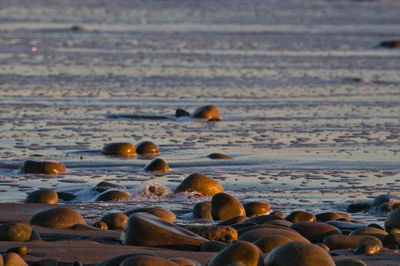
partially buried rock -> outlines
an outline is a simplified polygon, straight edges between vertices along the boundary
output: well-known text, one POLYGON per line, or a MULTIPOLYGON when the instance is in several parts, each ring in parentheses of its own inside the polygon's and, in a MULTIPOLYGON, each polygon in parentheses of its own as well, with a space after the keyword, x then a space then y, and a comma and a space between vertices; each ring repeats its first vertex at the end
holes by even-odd
POLYGON ((396 228, 400 228, 400 208, 397 208, 388 214, 388 215, 385 220, 385 228, 388 232, 391 229, 396 228))
POLYGON ((104 181, 102 181, 97 184, 95 188, 96 191, 103 192, 111 188, 120 189, 126 189, 126 187, 121 185, 116 184, 104 181))
POLYGON ((327 245, 331 250, 340 249, 354 249, 360 245, 361 244, 366 244, 377 245, 382 246, 382 245, 381 241, 377 238, 372 236, 366 235, 332 235, 323 239, 323 243, 327 245))
POLYGON ((223 187, 216 181, 202 174, 198 173, 194 173, 185 178, 177 188, 176 187, 175 193, 184 192, 196 192, 201 194, 205 196, 212 196, 216 194, 224 191, 223 187))
POLYGON ((124 156, 131 156, 136 154, 136 148, 133 144, 126 142, 120 142, 116 143, 111 143, 104 146, 102 150, 102 154, 105 155, 124 156))
POLYGON ((382 246, 377 244, 361 244, 355 249, 354 254, 372 255, 377 253, 382 250, 382 246))
POLYGON ((309 243, 309 241, 297 232, 296 231, 289 228, 282 227, 276 226, 277 227, 261 228, 256 228, 245 232, 239 236, 239 240, 242 240, 254 243, 255 242, 260 239, 267 236, 276 235, 287 237, 293 241, 301 241, 309 243))
POLYGON ((230 195, 225 193, 219 193, 214 195, 211 201, 211 213, 214 220, 223 220, 231 218, 237 216, 245 216, 245 210, 241 203, 236 199, 230 195))
POLYGON ((120 263, 120 266, 151 266, 155 265, 160 266, 177 266, 179 265, 175 263, 164 258, 148 255, 135 255, 137 256, 133 256, 126 259, 120 263))
POLYGON ((176 220, 176 216, 170 211, 169 210, 158 207, 146 207, 142 208, 139 208, 131 210, 126 211, 124 214, 128 216, 128 217, 133 214, 135 213, 142 212, 148 213, 166 221, 172 223, 176 220))
POLYGON ((200 245, 207 240, 198 235, 150 214, 146 213, 135 213, 130 215, 121 235, 121 240, 124 245, 133 245, 153 247, 160 247, 191 250, 198 250, 200 245))
POLYGON ((190 116, 190 113, 183 109, 178 109, 180 108, 176 109, 175 115, 177 118, 181 117, 190 116))
POLYGON ((270 211, 270 204, 269 204, 266 202, 258 201, 254 201, 256 202, 248 202, 244 204, 243 205, 245 209, 246 213, 246 216, 251 217, 268 214, 267 213, 270 211))
POLYGON ((116 213, 107 214, 101 218, 101 221, 105 222, 107 224, 107 228, 112 230, 115 229, 122 229, 124 226, 128 218, 128 216, 120 212, 116 212, 116 213))
POLYGON ((267 236, 260 239, 253 243, 256 245, 261 249, 263 253, 268 253, 277 247, 288 242, 294 241, 284 236, 278 235, 270 235, 272 236, 267 236))
POLYGON ((61 207, 56 208, 40 212, 31 217, 28 224, 37 225, 42 227, 57 228, 65 228, 79 223, 82 224, 86 224, 86 223, 81 214, 73 209, 61 207))
POLYGON ((211 212, 211 201, 202 201, 204 202, 200 202, 194 205, 192 212, 193 212, 193 216, 196 218, 203 219, 212 219, 211 212))
POLYGON ((265 257, 264 262, 266 266, 285 266, 290 265, 313 266, 317 265, 320 266, 335 266, 335 263, 329 254, 325 250, 318 246, 310 243, 300 242, 294 241, 281 245, 273 250, 265 257))
POLYGON ((238 235, 237 231, 233 228, 229 226, 202 225, 197 226, 195 225, 191 225, 189 226, 182 226, 186 229, 197 234, 206 239, 213 241, 229 242, 235 240, 237 240, 238 236, 238 235))
POLYGON ((335 220, 339 218, 346 218, 350 219, 350 218, 347 214, 343 213, 329 212, 323 212, 325 213, 320 213, 316 215, 315 216, 317 221, 325 222, 328 221, 335 220))
POLYGON ((97 195, 96 201, 103 201, 107 202, 112 201, 125 201, 129 200, 131 196, 129 192, 122 191, 118 190, 107 190, 99 195, 98 197, 97 195))
POLYGON ((28 265, 21 257, 21 256, 14 252, 9 252, 11 253, 7 253, 4 257, 4 266, 28 266, 28 265))
POLYGON ((299 222, 292 225, 291 228, 295 230, 305 237, 310 241, 314 243, 321 242, 322 242, 325 237, 332 235, 342 235, 341 231, 337 228, 331 225, 325 223, 319 222, 299 222))
POLYGON ((24 162, 24 164, 22 170, 24 173, 41 174, 58 174, 65 173, 66 171, 64 164, 54 161, 36 161, 28 160, 24 162))
POLYGON ((28 194, 28 195, 25 200, 25 203, 38 203, 53 204, 57 204, 58 200, 58 195, 56 191, 49 189, 40 189, 28 194))
POLYGON ((142 141, 136 145, 136 150, 137 154, 142 155, 150 155, 154 156, 155 155, 159 155, 160 153, 158 146, 154 143, 149 141, 142 141))
POLYGON ((225 154, 219 153, 212 153, 207 156, 207 157, 211 159, 218 160, 227 160, 232 159, 234 158, 230 156, 225 154))
POLYGON ((384 237, 388 234, 387 232, 381 229, 373 227, 367 227, 365 228, 361 228, 354 231, 349 235, 370 235, 376 237, 382 241, 384 237))
POLYGON ((32 227, 26 224, 20 223, 13 222, 9 223, 1 224, 0 229, 0 241, 6 241, 23 242, 40 239, 39 234, 34 230, 32 230, 32 227))
POLYGON ((222 250, 218 253, 208 262, 207 266, 215 266, 228 265, 234 262, 241 262, 248 266, 263 266, 262 254, 260 249, 255 245, 251 243, 243 241, 235 241, 232 242, 222 250))
POLYGON ((312 214, 307 212, 301 211, 295 211, 291 213, 285 218, 285 219, 293 223, 302 222, 311 222, 316 221, 316 217, 312 214))
POLYGON ((387 41, 383 41, 378 45, 385 48, 387 48, 396 49, 394 48, 400 49, 400 40, 391 40, 387 41))
POLYGON ((144 170, 150 172, 169 172, 170 168, 169 167, 165 161, 159 158, 157 158, 152 161, 145 166, 144 170))
POLYGON ((221 117, 219 111, 217 107, 213 105, 208 105, 197 108, 194 112, 193 111, 192 117, 200 119, 215 120, 221 120, 221 117))

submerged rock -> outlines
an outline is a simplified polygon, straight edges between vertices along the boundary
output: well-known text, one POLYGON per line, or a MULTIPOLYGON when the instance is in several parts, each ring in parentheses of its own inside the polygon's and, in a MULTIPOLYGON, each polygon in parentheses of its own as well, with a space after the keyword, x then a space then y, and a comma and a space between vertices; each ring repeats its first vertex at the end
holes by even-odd
POLYGON ((0 241, 6 241, 23 242, 40 239, 39 235, 36 231, 32 229, 32 227, 26 224, 21 223, 11 222, 12 223, 7 223, 0 225, 0 241))
POLYGON ((176 189, 174 193, 185 192, 197 192, 205 196, 212 196, 216 194, 224 191, 223 187, 216 181, 202 174, 198 173, 194 173, 185 178, 176 189))
POLYGON ((219 111, 217 107, 213 105, 208 105, 197 108, 194 112, 193 111, 192 117, 200 119, 215 120, 221 120, 221 117, 219 111))
POLYGON ((157 158, 147 164, 144 169, 145 171, 154 172, 169 172, 170 168, 169 167, 165 161, 159 158, 157 158))
POLYGON ((133 210, 129 210, 123 213, 129 217, 131 215, 135 213, 142 212, 148 213, 153 215, 159 218, 169 222, 171 223, 176 220, 176 216, 170 211, 169 210, 158 207, 146 207, 142 208, 138 208, 133 210))
POLYGON ((126 142, 119 142, 115 143, 111 143, 104 146, 102 150, 102 154, 105 155, 125 156, 129 156, 136 155, 136 148, 133 144, 126 142))
POLYGON ((58 202, 58 194, 56 191, 49 189, 40 189, 30 193, 26 198, 24 202, 27 203, 36 203, 53 204, 57 204, 58 202))
POLYGON ((58 174, 65 173, 66 171, 64 164, 54 161, 37 161, 27 160, 26 162, 25 160, 22 170, 22 172, 26 173, 39 174, 58 174))
POLYGON ((37 213, 30 218, 29 224, 52 228, 64 228, 69 227, 78 223, 82 224, 86 224, 86 223, 81 214, 73 209, 63 207, 55 208, 37 213))
POLYGON ((241 203, 236 199, 230 195, 225 193, 219 193, 214 195, 211 201, 211 213, 214 220, 224 220, 237 216, 245 216, 245 210, 241 203))
POLYGON ((142 155, 150 155, 154 156, 155 155, 159 155, 160 153, 158 146, 154 143, 149 141, 142 141, 136 145, 136 150, 137 154, 142 155))
POLYGON ((208 262, 207 266, 215 266, 230 265, 230 263, 241 262, 245 265, 250 266, 262 266, 263 262, 261 250, 255 245, 251 243, 244 241, 234 241, 229 244, 222 250, 218 253, 208 262))

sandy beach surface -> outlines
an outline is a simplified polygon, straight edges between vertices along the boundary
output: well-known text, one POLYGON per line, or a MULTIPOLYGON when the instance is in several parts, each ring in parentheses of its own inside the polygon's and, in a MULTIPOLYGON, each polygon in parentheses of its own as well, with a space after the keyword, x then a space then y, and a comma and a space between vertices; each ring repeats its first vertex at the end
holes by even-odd
MULTIPOLYGON (((265 201, 275 210, 288 214, 294 210, 301 210, 316 214, 324 211, 345 212, 350 203, 373 200, 377 195, 388 194, 394 200, 400 199, 400 50, 380 47, 381 41, 400 39, 400 3, 396 1, 306 1, 176 1, 86 1, 2 0, 0 7, 0 222, 27 222, 33 214, 54 206, 39 204, 22 204, 27 194, 42 187, 75 194, 76 198, 70 202, 60 200, 59 205, 77 209, 90 225, 107 213, 156 206, 171 210, 182 224, 213 222, 195 221, 191 213, 194 204, 212 198, 190 193, 172 193, 181 181, 191 173, 200 172, 218 181, 226 191, 242 202, 265 201), (106 143, 127 142, 136 144, 144 139, 156 143, 171 169, 168 173, 156 174, 143 171, 144 166, 154 158, 140 156, 125 158, 102 155, 101 150, 106 143), (125 186, 132 197, 127 202, 96 202, 95 184, 106 181, 125 186), (56 160, 65 164, 68 173, 52 175, 28 174, 21 172, 23 161, 28 160, 56 160), (218 106, 222 121, 212 122, 174 116, 177 107, 193 112, 196 108, 208 104, 218 106), (216 152, 232 156, 234 160, 211 160, 206 156, 216 152)), ((188 252, 120 245, 118 230, 90 232, 36 228, 49 241, 25 243, 31 251, 24 259, 34 261, 50 257, 66 263, 79 261, 90 266, 117 255, 132 252, 148 252, 168 258, 171 254, 196 259, 204 266, 216 253, 188 252)), ((381 255, 359 256, 369 265, 400 265, 400 254, 386 249, 381 255)), ((352 219, 382 226, 388 212, 373 209, 350 214, 352 219)), ((17 244, 0 241, 0 253, 17 244)), ((350 251, 340 250, 337 257, 351 255, 350 251)))

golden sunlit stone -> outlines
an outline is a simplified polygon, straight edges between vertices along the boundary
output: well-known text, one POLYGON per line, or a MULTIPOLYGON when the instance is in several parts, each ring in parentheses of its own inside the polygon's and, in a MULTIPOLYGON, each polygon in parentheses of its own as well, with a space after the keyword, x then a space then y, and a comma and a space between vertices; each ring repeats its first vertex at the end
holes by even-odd
POLYGON ((224 220, 237 216, 245 216, 245 210, 241 203, 235 198, 232 196, 228 194, 224 193, 219 193, 214 195, 211 201, 211 213, 214 220, 224 220))
POLYGON ((36 161, 28 160, 24 162, 24 164, 22 170, 24 173, 41 174, 58 174, 65 173, 66 171, 64 164, 54 161, 36 161))
POLYGON ((176 218, 175 214, 170 211, 169 210, 158 207, 146 207, 142 208, 138 208, 133 210, 129 210, 123 213, 128 216, 129 216, 132 214, 140 212, 143 212, 151 214, 159 218, 169 222, 172 223, 176 220, 176 218))
POLYGON ((193 111, 192 117, 200 119, 215 120, 221 120, 221 117, 219 111, 217 107, 213 105, 208 105, 197 108, 194 112, 193 111))
POLYGON ((136 148, 133 144, 125 142, 120 142, 116 143, 111 143, 104 146, 102 150, 102 154, 105 155, 125 156, 129 156, 136 155, 136 148))
POLYGON ((144 169, 145 171, 154 172, 169 172, 170 169, 166 162, 163 160, 158 158, 156 159, 155 159, 146 165, 144 169))
POLYGON ((112 201, 125 201, 129 200, 131 196, 129 192, 122 191, 118 190, 107 190, 99 195, 98 197, 97 195, 96 201, 103 201, 107 202, 112 201))
POLYGON ((136 150, 137 154, 142 155, 159 155, 160 153, 158 146, 152 142, 148 141, 142 141, 136 145, 136 150))
POLYGON ((302 222, 311 222, 316 221, 316 217, 312 214, 307 212, 301 211, 294 211, 284 218, 287 220, 293 223, 302 222))
POLYGON ((216 194, 224 191, 223 187, 216 181, 202 174, 198 173, 194 173, 185 178, 177 188, 176 187, 175 193, 184 192, 197 192, 205 196, 212 196, 216 194))
POLYGON ((289 238, 284 236, 278 235, 270 235, 272 236, 267 236, 260 239, 254 242, 254 244, 258 246, 262 251, 264 253, 268 253, 277 247, 288 242, 294 241, 289 238))
POLYGON ((112 230, 115 229, 119 229, 123 228, 128 218, 128 216, 122 213, 118 212, 117 213, 113 213, 109 214, 106 215, 101 218, 101 221, 107 224, 107 228, 112 230))
POLYGON ((262 256, 261 250, 255 245, 251 243, 243 241, 236 241, 231 243, 218 253, 209 261, 208 266, 213 266, 230 265, 230 263, 241 262, 248 266, 259 266, 263 265, 262 256))
POLYGON ((26 197, 25 202, 26 203, 38 203, 53 204, 57 204, 58 202, 58 194, 56 191, 48 189, 40 189, 31 193, 26 197))
POLYGON ((30 218, 29 224, 33 225, 37 225, 42 227, 57 228, 65 228, 79 223, 82 224, 86 224, 86 223, 81 214, 75 210, 68 208, 63 207, 59 207, 37 213, 30 218))
POLYGON ((6 241, 23 242, 40 239, 40 238, 37 232, 33 230, 31 226, 26 224, 13 222, 11 223, 6 223, 1 225, 0 228, 0 241, 6 241))
POLYGON ((270 211, 270 204, 266 202, 258 201, 254 202, 248 202, 244 204, 243 205, 245 209, 246 212, 246 216, 251 217, 268 214, 267 213, 270 211))
POLYGON ((220 160, 218 159, 222 160, 224 159, 227 160, 232 159, 234 158, 230 156, 225 154, 219 153, 212 153, 207 156, 207 157, 211 159, 220 160))

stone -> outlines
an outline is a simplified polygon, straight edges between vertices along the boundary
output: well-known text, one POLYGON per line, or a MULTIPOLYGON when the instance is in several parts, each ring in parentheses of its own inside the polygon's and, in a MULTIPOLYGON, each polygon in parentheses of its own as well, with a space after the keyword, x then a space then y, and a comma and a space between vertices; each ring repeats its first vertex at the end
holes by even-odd
POLYGON ((77 223, 79 224, 75 224, 69 227, 67 227, 68 229, 76 231, 98 231, 99 229, 99 228, 85 224, 81 224, 77 223))
POLYGON ((336 220, 335 221, 331 221, 325 222, 328 224, 336 227, 342 231, 353 231, 361 228, 365 228, 366 226, 362 224, 358 224, 349 222, 345 222, 336 220))
POLYGON ((295 230, 301 234, 303 236, 313 243, 322 242, 325 237, 332 235, 342 235, 341 231, 337 228, 331 225, 325 223, 319 222, 299 222, 292 225, 291 228, 295 230))
POLYGON ((213 241, 229 242, 235 240, 237 240, 238 236, 238 235, 237 231, 233 228, 229 226, 225 226, 205 225, 190 225, 186 226, 182 226, 186 229, 197 234, 206 239, 213 241))
POLYGON ((390 195, 388 194, 382 194, 380 195, 379 195, 374 198, 373 203, 372 205, 377 206, 379 206, 386 203, 390 201, 390 195))
POLYGON ((58 202, 58 195, 56 191, 49 189, 40 189, 35 191, 34 191, 27 195, 27 196, 24 202, 27 203, 36 203, 53 204, 57 204, 58 202))
POLYGON ((293 225, 294 224, 286 220, 281 219, 283 220, 272 220, 265 223, 266 224, 272 225, 276 225, 285 227, 289 227, 293 225))
POLYGON ((381 47, 393 49, 400 49, 400 40, 389 40, 387 41, 383 41, 378 45, 381 47))
POLYGON ((375 244, 371 244, 363 243, 356 247, 354 254, 372 255, 377 254, 382 249, 382 245, 375 244))
POLYGON ((293 241, 283 244, 279 246, 273 250, 265 257, 264 262, 266 266, 285 266, 289 265, 306 266, 335 266, 335 263, 329 254, 325 250, 318 246, 313 244, 302 242, 293 241))
POLYGON ((230 195, 225 193, 218 193, 213 196, 211 202, 211 213, 214 220, 224 220, 237 216, 245 216, 245 210, 241 203, 236 199, 230 195))
POLYGON ((94 223, 93 226, 94 227, 105 230, 108 230, 108 226, 105 222, 101 221, 98 221, 94 223))
POLYGON ((359 212, 363 211, 368 210, 371 208, 371 204, 367 202, 356 202, 348 205, 347 210, 348 212, 353 213, 359 212))
POLYGON ((272 215, 280 217, 283 219, 285 218, 285 216, 283 212, 279 211, 274 211, 269 214, 272 215))
POLYGON ((120 266, 155 266, 153 265, 162 266, 177 266, 178 264, 167 259, 159 257, 148 255, 135 255, 137 256, 132 256, 126 259, 120 263, 120 266))
POLYGON ((219 241, 206 241, 200 245, 200 251, 203 252, 218 252, 225 248, 227 245, 227 243, 219 241))
POLYGON ((254 217, 251 218, 246 221, 247 222, 252 222, 258 224, 264 224, 274 220, 284 220, 281 217, 273 215, 269 214, 271 215, 261 215, 254 217))
POLYGON ((120 212, 115 212, 117 213, 111 213, 106 215, 101 218, 101 221, 105 222, 107 225, 108 229, 114 230, 115 229, 122 229, 124 226, 128 218, 128 216, 120 212))
POLYGON ((400 228, 400 208, 397 208, 388 214, 385 220, 384 226, 385 226, 386 231, 388 231, 394 228, 400 228))
POLYGON ((186 116, 190 116, 190 113, 183 109, 178 109, 180 108, 176 109, 175 115, 177 118, 186 116))
POLYGON ((130 200, 131 196, 129 192, 122 191, 118 190, 107 190, 96 197, 95 201, 99 202, 100 201, 108 202, 113 201, 125 201, 130 200))
POLYGON ((165 161, 159 158, 158 158, 156 159, 155 159, 150 162, 145 166, 144 170, 150 172, 169 172, 170 168, 169 167, 165 161))
POLYGON ((25 160, 22 170, 22 172, 26 173, 37 174, 61 174, 66 172, 66 168, 65 167, 62 163, 54 161, 37 161, 27 160, 26 162, 25 160))
POLYGON ((21 256, 14 252, 9 252, 11 253, 7 253, 4 257, 4 266, 28 266, 28 265, 21 257, 21 256))
POLYGON ((139 212, 130 215, 122 231, 121 238, 122 243, 126 245, 132 245, 154 247, 160 247, 191 250, 198 250, 200 245, 207 240, 191 232, 148 213, 139 212))
POLYGON ((241 262, 248 266, 263 266, 262 254, 259 248, 255 245, 251 243, 243 241, 234 241, 227 245, 224 249, 219 252, 208 262, 207 266, 215 266, 228 265, 234 262, 241 262))
POLYGON ((130 254, 126 254, 111 258, 98 264, 95 265, 98 266, 120 266, 121 263, 125 260, 134 256, 142 255, 153 256, 153 255, 146 253, 134 253, 130 254))
MULTIPOLYGON (((28 250, 27 246, 23 245, 25 246, 20 246, 11 248, 6 251, 6 253, 14 252, 21 256, 23 256, 27 255, 28 251, 28 250)), ((0 264, 1 266, 1 262, 0 264)))
POLYGON ((256 216, 263 215, 267 214, 270 210, 270 204, 266 202, 258 201, 254 202, 248 202, 242 205, 245 209, 246 215, 248 217, 252 217, 256 216))
POLYGON ((384 247, 388 246, 389 245, 399 245, 400 243, 400 236, 397 234, 392 233, 388 233, 387 236, 386 234, 382 240, 382 243, 384 247))
POLYGON ((111 143, 104 146, 102 150, 102 154, 104 155, 123 156, 129 156, 136 155, 136 148, 133 144, 126 142, 118 142, 114 143, 111 143))
POLYGON ((225 154, 219 153, 212 153, 207 156, 209 159, 220 160, 227 160, 232 159, 234 158, 230 156, 225 154))
POLYGON ((197 262, 186 258, 177 258, 173 257, 175 258, 168 258, 168 260, 173 262, 177 264, 177 265, 184 266, 201 266, 200 263, 197 262))
POLYGON ((169 222, 172 223, 176 220, 176 216, 170 211, 169 210, 158 207, 146 207, 142 208, 138 208, 133 210, 129 210, 123 213, 129 217, 130 215, 134 213, 143 212, 151 214, 159 218, 169 222))
POLYGON ((368 227, 364 228, 358 229, 350 233, 350 235, 370 235, 376 237, 382 241, 384 237, 388 234, 387 232, 381 229, 373 227, 368 227))
POLYGON ((124 190, 127 187, 118 184, 110 183, 111 182, 101 181, 103 182, 99 182, 94 189, 94 190, 99 192, 103 192, 111 188, 124 190))
POLYGON ((70 201, 76 198, 76 196, 74 194, 66 192, 57 192, 58 196, 58 198, 64 201, 70 201))
POLYGON ((281 227, 277 227, 273 228, 259 228, 253 229, 243 233, 244 234, 240 234, 239 239, 240 240, 248 241, 253 243, 262 238, 267 236, 276 235, 287 237, 293 241, 301 241, 309 243, 309 241, 297 232, 296 231, 289 228, 281 227))
POLYGON ((137 154, 142 155, 149 155, 153 156, 161 154, 160 153, 160 151, 158 147, 155 143, 148 141, 142 141, 136 145, 136 150, 137 154))
POLYGON ((235 216, 222 221, 217 224, 220 225, 226 225, 230 226, 228 225, 238 224, 243 222, 249 219, 247 218, 249 217, 243 216, 238 215, 240 216, 235 216))
POLYGON ((337 266, 367 266, 367 264, 361 260, 360 259, 352 258, 343 258, 335 261, 336 265, 337 266))
POLYGON ((43 227, 56 228, 65 228, 77 224, 87 224, 80 213, 72 209, 64 207, 55 208, 40 212, 33 215, 29 221, 29 224, 36 225, 43 227))
POLYGON ((302 222, 312 222, 316 221, 316 217, 312 214, 307 212, 301 211, 294 211, 284 218, 287 220, 293 223, 302 222))
POLYGON ((199 119, 216 120, 221 120, 221 117, 219 111, 217 107, 213 105, 208 105, 197 108, 192 114, 192 117, 199 119))
POLYGON ((193 216, 196 218, 203 219, 212 219, 211 212, 211 201, 202 201, 204 202, 200 202, 194 205, 192 212, 193 212, 193 216))
POLYGON ((40 239, 40 238, 37 232, 32 229, 32 227, 26 224, 14 222, 9 222, 11 223, 7 223, 0 225, 0 241, 6 241, 23 242, 40 239))
POLYGON ((327 245, 331 250, 342 249, 353 249, 357 248, 360 244, 365 244, 378 245, 382 246, 381 241, 377 238, 372 236, 366 235, 332 235, 323 239, 323 243, 327 245))
POLYGON ((264 253, 268 253, 275 248, 285 243, 293 241, 293 240, 284 236, 278 235, 271 235, 262 238, 254 242, 254 244, 258 246, 262 251, 264 253))
POLYGON ((212 196, 216 194, 224 191, 223 187, 216 181, 202 174, 198 173, 194 173, 185 178, 176 189, 174 193, 187 192, 196 192, 202 195, 207 196, 212 196))
POLYGON ((338 219, 339 218, 350 218, 347 214, 334 212, 326 212, 322 213, 315 215, 317 221, 325 222, 338 219))

